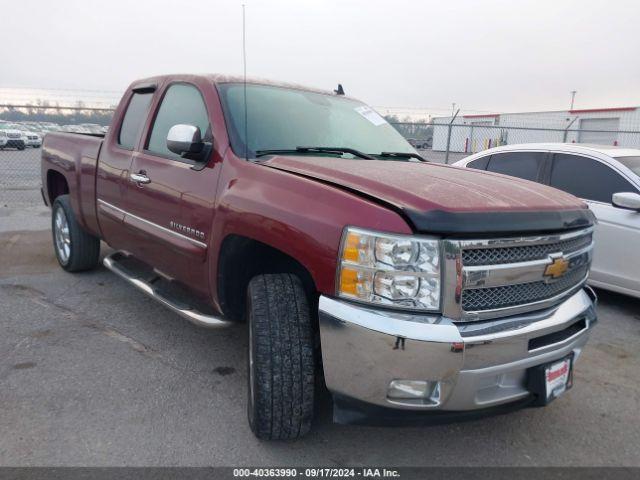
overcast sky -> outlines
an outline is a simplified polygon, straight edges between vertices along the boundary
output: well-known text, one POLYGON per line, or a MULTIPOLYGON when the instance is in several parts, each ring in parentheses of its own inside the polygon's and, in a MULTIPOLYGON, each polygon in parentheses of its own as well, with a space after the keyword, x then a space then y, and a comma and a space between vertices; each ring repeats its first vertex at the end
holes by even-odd
MULTIPOLYGON (((247 19, 248 74, 329 89, 341 82, 348 93, 376 106, 449 110, 453 101, 468 111, 510 111, 567 109, 571 90, 577 90, 576 108, 640 105, 640 1, 552 0, 470 1, 342 0, 245 0, 247 19)), ((121 91, 135 78, 170 72, 242 72, 241 1, 221 0, 168 1, 164 0, 22 0, 2 3, 0 86, 121 91)))

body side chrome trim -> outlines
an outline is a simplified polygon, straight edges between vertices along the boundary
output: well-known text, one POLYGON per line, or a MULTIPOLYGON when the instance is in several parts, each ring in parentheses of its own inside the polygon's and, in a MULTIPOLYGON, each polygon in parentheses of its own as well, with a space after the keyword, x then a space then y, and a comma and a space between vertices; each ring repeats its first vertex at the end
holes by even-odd
POLYGON ((133 218, 159 230, 190 242, 190 243, 203 249, 207 249, 207 244, 162 226, 124 210, 101 199, 97 199, 98 204, 106 207, 109 209, 114 210, 123 215, 121 222, 125 220, 127 216, 133 218))

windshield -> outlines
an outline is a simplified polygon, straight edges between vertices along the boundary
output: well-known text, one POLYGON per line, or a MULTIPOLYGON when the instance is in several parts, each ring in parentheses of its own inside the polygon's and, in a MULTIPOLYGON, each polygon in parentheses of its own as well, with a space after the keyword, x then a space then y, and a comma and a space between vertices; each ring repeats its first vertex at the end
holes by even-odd
MULTIPOLYGON (((298 147, 334 147, 347 148, 374 155, 386 152, 416 153, 412 146, 383 118, 363 103, 342 97, 287 88, 246 84, 248 153, 249 157, 256 157, 256 151, 275 150, 294 150, 298 147)), ((234 152, 239 156, 245 156, 245 129, 244 84, 229 84, 218 85, 234 152)), ((328 153, 314 152, 316 156, 328 153)))
POLYGON ((615 159, 631 170, 637 175, 640 176, 640 156, 626 156, 624 157, 615 157, 615 159))

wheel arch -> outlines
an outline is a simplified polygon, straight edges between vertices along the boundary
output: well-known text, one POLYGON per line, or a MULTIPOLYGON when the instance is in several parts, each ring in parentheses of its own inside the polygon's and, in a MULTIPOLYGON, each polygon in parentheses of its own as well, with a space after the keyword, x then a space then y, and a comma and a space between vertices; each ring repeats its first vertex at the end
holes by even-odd
POLYGON ((289 254, 273 246, 240 234, 228 234, 222 242, 218 259, 217 278, 217 295, 220 306, 225 316, 237 320, 242 319, 244 313, 246 301, 246 289, 251 279, 257 275, 279 273, 290 273, 299 277, 306 292, 309 303, 312 308, 317 302, 317 287, 311 272, 298 260, 289 254))
POLYGON ((51 207, 58 196, 70 193, 69 185, 67 180, 65 176, 58 171, 53 169, 48 169, 46 176, 47 199, 51 207))

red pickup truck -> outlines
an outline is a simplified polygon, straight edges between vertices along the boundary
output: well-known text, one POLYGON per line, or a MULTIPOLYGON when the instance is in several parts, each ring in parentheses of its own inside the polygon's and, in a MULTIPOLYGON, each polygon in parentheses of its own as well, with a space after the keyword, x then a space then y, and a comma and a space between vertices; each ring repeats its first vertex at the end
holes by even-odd
POLYGON ((198 325, 217 328, 243 321, 248 323, 248 413, 251 430, 262 439, 299 438, 311 428, 316 391, 325 385, 332 394, 335 421, 346 423, 419 422, 531 405, 545 405, 572 386, 572 370, 596 321, 593 293, 584 288, 591 261, 593 217, 583 202, 566 193, 520 179, 426 162, 381 116, 361 102, 339 94, 292 85, 217 75, 172 75, 135 81, 126 91, 105 138, 52 132, 45 137, 42 159, 43 199, 52 209, 53 246, 61 267, 72 273, 93 268, 99 265, 101 239, 113 249, 102 263, 143 292, 198 325))

